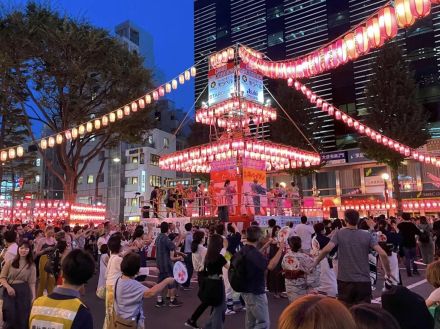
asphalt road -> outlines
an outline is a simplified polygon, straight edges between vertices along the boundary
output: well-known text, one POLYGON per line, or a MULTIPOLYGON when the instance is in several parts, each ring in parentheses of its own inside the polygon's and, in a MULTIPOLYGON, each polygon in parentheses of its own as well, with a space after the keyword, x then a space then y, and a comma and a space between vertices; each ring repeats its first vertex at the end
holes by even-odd
MULTIPOLYGON (((185 328, 184 323, 198 305, 199 301, 197 297, 197 282, 192 283, 193 290, 189 291, 179 290, 179 299, 184 303, 182 307, 176 308, 155 308, 156 298, 145 299, 144 304, 144 312, 146 316, 145 328, 172 329, 180 329, 185 328)), ((86 294, 83 299, 86 305, 91 309, 94 320, 94 329, 102 328, 104 316, 104 302, 96 297, 95 293, 97 281, 97 275, 89 283, 86 288, 86 294)), ((425 268, 421 267, 419 276, 407 278, 405 270, 401 269, 403 284, 415 292, 426 298, 433 289, 425 280, 425 268)), ((271 323, 271 328, 276 328, 278 318, 282 311, 288 304, 287 299, 277 299, 268 294, 271 323)), ((244 311, 233 315, 227 316, 225 322, 225 329, 233 329, 244 328, 244 311)), ((376 302, 380 303, 380 299, 381 289, 383 285, 380 273, 377 288, 373 294, 376 302)), ((198 323, 202 328, 208 317, 208 310, 199 320, 198 323)), ((154 278, 149 279, 154 280, 154 278)))

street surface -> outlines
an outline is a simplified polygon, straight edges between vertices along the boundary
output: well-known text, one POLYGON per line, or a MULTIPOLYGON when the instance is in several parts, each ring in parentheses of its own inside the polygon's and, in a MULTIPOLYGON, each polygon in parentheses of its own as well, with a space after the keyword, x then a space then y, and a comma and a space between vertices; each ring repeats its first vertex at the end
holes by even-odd
MULTIPOLYGON (((149 299, 145 299, 144 304, 144 311, 146 316, 145 329, 181 329, 185 328, 184 323, 189 317, 198 305, 199 301, 197 297, 197 283, 193 282, 191 291, 179 290, 179 299, 184 303, 182 307, 176 308, 171 308, 167 307, 159 308, 155 308, 156 298, 149 299)), ((95 329, 102 329, 104 314, 104 301, 99 299, 95 294, 97 279, 97 274, 86 287, 86 294, 83 299, 85 303, 90 309, 93 315, 95 329)), ((426 298, 433 289, 425 280, 425 267, 420 266, 420 275, 409 278, 407 278, 405 270, 401 267, 403 284, 415 292, 426 298)), ((276 329, 278 318, 282 311, 288 304, 287 299, 276 299, 270 294, 268 294, 270 316, 271 318, 271 328, 276 329)), ((225 329, 235 329, 244 328, 244 317, 245 313, 241 312, 234 315, 227 316, 225 322, 225 329)), ((376 302, 380 302, 380 295, 383 282, 379 273, 379 280, 377 284, 377 288, 373 293, 376 302)), ((208 317, 208 309, 203 316, 199 319, 198 324, 202 327, 208 317)), ((148 278, 154 281, 155 278, 148 278)))

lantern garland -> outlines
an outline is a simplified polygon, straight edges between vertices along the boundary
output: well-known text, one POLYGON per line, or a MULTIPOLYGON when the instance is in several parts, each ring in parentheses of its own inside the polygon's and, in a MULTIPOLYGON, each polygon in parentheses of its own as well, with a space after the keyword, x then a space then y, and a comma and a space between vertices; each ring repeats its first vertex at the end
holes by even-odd
POLYGON ((247 100, 241 97, 234 97, 210 107, 205 106, 196 111, 196 122, 198 122, 209 125, 217 125, 224 128, 237 128, 238 126, 245 127, 249 125, 252 119, 252 123, 256 125, 276 120, 277 116, 275 108, 247 100), (235 117, 238 120, 230 120, 235 117))
POLYGON ((166 170, 173 170, 187 172, 201 172, 206 173, 211 171, 210 162, 217 161, 240 158, 244 159, 261 160, 266 161, 266 170, 281 170, 300 167, 308 167, 320 164, 320 156, 315 153, 300 150, 294 147, 287 146, 266 141, 259 141, 252 139, 246 139, 240 138, 226 141, 220 140, 210 144, 206 144, 186 149, 182 151, 160 157, 159 168, 166 170))
POLYGON ((243 46, 239 46, 239 54, 243 61, 253 69, 258 71, 265 76, 270 78, 289 79, 308 78, 328 71, 368 53, 372 50, 380 47, 388 40, 394 38, 397 34, 399 28, 406 28, 413 25, 416 21, 430 14, 431 8, 431 4, 439 4, 440 0, 396 0, 394 6, 386 5, 348 32, 319 49, 300 57, 290 60, 276 61, 264 60, 262 54, 243 46))
MULTIPOLYGON (((343 205, 336 207, 340 211, 344 211, 348 209, 353 209, 363 211, 386 210, 397 209, 397 203, 393 200, 387 203, 377 200, 367 201, 366 199, 361 201, 346 201, 343 205)), ((403 200, 402 206, 405 211, 431 210, 440 209, 440 200, 436 199, 423 199, 421 200, 403 200)), ((330 211, 330 207, 324 207, 323 210, 326 211, 330 211)))
MULTIPOLYGON (((95 118, 65 131, 34 141, 41 150, 45 150, 60 145, 65 141, 70 140, 74 140, 87 134, 95 132, 106 127, 110 124, 123 119, 150 104, 155 100, 159 100, 160 98, 165 96, 165 94, 177 89, 178 85, 182 85, 192 77, 196 77, 196 66, 198 63, 180 74, 176 78, 169 81, 139 98, 121 107, 98 118, 95 118)), ((23 157, 25 152, 23 144, 5 149, 0 150, 0 161, 3 162, 17 158, 23 157)))
POLYGON ((359 134, 367 136, 371 140, 405 156, 413 158, 413 159, 422 163, 435 165, 436 167, 440 167, 440 160, 434 156, 422 153, 417 150, 396 141, 369 127, 340 110, 316 95, 309 88, 297 81, 293 81, 293 79, 288 79, 288 85, 303 93, 310 101, 313 104, 327 114, 334 117, 336 120, 341 121, 347 126, 356 130, 359 134))

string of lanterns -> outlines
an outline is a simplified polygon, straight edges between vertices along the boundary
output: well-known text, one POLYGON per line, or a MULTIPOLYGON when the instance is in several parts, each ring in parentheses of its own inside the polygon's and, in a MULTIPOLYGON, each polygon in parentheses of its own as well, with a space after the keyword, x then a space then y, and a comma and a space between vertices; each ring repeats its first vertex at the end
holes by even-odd
MULTIPOLYGON (((352 209, 364 211, 375 210, 393 210, 397 209, 397 204, 393 201, 387 203, 385 202, 381 202, 376 200, 372 201, 363 201, 351 202, 352 201, 347 202, 343 205, 337 207, 338 211, 344 211, 348 209, 352 209)), ((440 208, 440 200, 428 200, 403 200, 402 205, 403 209, 407 211, 412 211, 432 209, 436 209, 440 208)), ((330 211, 330 207, 324 207, 323 210, 326 211, 330 211)))
POLYGON ((367 136, 373 141, 401 154, 406 157, 412 157, 413 159, 422 163, 431 164, 440 167, 440 159, 421 152, 406 145, 392 139, 369 127, 345 113, 319 97, 307 87, 299 82, 292 79, 288 79, 288 85, 303 93, 309 100, 313 104, 327 114, 334 117, 337 120, 342 122, 347 126, 356 130, 359 134, 367 136))
POLYGON ((286 79, 291 78, 295 79, 312 77, 335 68, 370 52, 371 50, 379 48, 388 40, 394 38, 397 34, 399 28, 406 28, 411 26, 418 20, 430 14, 432 4, 440 4, 440 0, 395 0, 394 6, 386 5, 371 16, 343 35, 317 50, 295 59, 279 61, 264 60, 262 54, 241 45, 239 49, 239 54, 243 61, 253 69, 270 78, 275 78, 286 79))
MULTIPOLYGON (((155 101, 177 89, 179 85, 182 85, 196 75, 196 63, 195 65, 181 73, 173 79, 167 82, 137 99, 117 109, 102 116, 81 124, 72 128, 35 141, 41 150, 45 150, 60 145, 64 142, 70 140, 74 140, 92 132, 97 131, 127 117, 155 101)), ((23 145, 16 146, 0 150, 0 161, 3 162, 23 157, 25 150, 23 145)))
POLYGON ((210 144, 206 144, 186 149, 179 152, 163 156, 159 161, 159 168, 166 170, 173 170, 187 172, 201 172, 206 173, 211 171, 210 162, 241 158, 244 159, 261 160, 266 161, 266 170, 281 170, 300 167, 304 166, 307 167, 320 164, 320 156, 315 153, 300 150, 294 147, 278 144, 266 141, 259 141, 252 139, 235 139, 228 141, 220 141, 210 144))

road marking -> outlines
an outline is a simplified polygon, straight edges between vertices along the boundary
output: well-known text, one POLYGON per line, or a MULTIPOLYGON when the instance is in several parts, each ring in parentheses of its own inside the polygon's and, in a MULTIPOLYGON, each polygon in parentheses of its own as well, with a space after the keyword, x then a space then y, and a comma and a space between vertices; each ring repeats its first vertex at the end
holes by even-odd
MULTIPOLYGON (((427 283, 427 281, 428 280, 424 279, 423 280, 416 282, 406 287, 407 288, 411 290, 411 289, 421 285, 427 283)), ((380 304, 381 302, 381 297, 379 297, 374 299, 373 298, 372 303, 380 304)))

